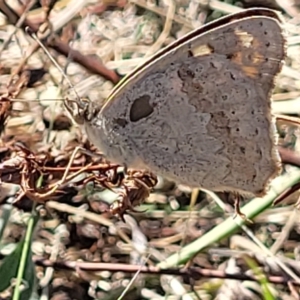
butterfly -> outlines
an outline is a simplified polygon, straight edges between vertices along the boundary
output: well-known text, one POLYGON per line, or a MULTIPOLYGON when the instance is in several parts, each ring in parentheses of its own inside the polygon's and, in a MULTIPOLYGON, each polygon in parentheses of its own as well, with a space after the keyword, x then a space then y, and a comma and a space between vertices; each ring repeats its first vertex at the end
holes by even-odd
POLYGON ((277 148, 277 134, 271 110, 271 96, 276 77, 281 70, 286 54, 286 42, 280 16, 272 10, 259 8, 246 10, 219 19, 191 32, 160 51, 124 78, 113 90, 104 105, 96 102, 79 102, 76 108, 68 103, 67 108, 74 115, 77 110, 76 120, 83 125, 89 139, 110 161, 134 168, 145 169, 172 180, 193 187, 201 187, 215 191, 233 191, 241 194, 262 195, 268 190, 270 180, 277 176, 281 170, 281 163, 277 148))

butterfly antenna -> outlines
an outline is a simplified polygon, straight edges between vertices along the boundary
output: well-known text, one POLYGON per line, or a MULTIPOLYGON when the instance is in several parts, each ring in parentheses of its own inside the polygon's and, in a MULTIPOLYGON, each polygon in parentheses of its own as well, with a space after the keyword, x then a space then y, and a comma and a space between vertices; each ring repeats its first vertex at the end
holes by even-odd
MULTIPOLYGON (((78 100, 78 102, 74 101, 74 103, 76 103, 78 109, 78 103, 80 103, 80 98, 75 88, 71 82, 68 77, 63 70, 44 45, 35 33, 30 31, 29 28, 26 28, 26 30, 31 37, 36 41, 46 54, 54 65, 61 73, 63 77, 66 81, 70 87, 74 92, 76 97, 78 100)), ((64 103, 69 111, 70 112, 71 112, 71 108, 69 107, 68 106, 64 100, 64 103)))

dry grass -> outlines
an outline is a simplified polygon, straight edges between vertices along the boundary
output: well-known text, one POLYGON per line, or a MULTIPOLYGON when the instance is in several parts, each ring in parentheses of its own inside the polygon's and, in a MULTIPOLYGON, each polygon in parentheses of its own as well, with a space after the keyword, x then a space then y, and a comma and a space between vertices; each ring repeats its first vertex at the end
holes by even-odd
MULTIPOLYGON (((62 102, 47 99, 61 99, 72 92, 60 73, 24 30, 21 21, 17 27, 11 11, 7 10, 6 1, 0 1, 0 47, 1 51, 0 86, 1 94, 26 100, 11 102, 2 99, 0 113, 1 146, 0 151, 1 159, 0 170, 2 183, 0 193, 1 212, 0 227, 0 299, 201 299, 299 299, 300 271, 299 254, 300 250, 299 213, 292 204, 297 202, 300 172, 297 167, 286 164, 284 174, 274 181, 272 192, 262 199, 242 200, 243 212, 254 221, 252 225, 239 218, 233 219, 232 195, 193 190, 161 179, 149 196, 150 189, 156 184, 156 177, 149 173, 132 173, 130 178, 123 178, 121 169, 100 158, 81 152, 76 153, 63 184, 56 190, 55 185, 62 177, 76 146, 97 152, 78 126, 69 119, 62 102), (112 204, 118 199, 126 202, 126 208, 133 206, 142 212, 124 214, 124 220, 113 212, 123 213, 123 208, 112 204), (278 196, 282 201, 276 206, 270 206, 278 196)), ((88 97, 93 101, 104 101, 120 78, 132 70, 149 56, 194 28, 226 14, 263 3, 269 7, 282 9, 288 37, 288 56, 274 92, 274 112, 298 117, 300 110, 300 55, 300 42, 298 20, 300 8, 287 1, 240 1, 238 7, 234 2, 175 0, 156 1, 132 0, 104 0, 88 7, 85 0, 61 0, 49 12, 53 28, 65 48, 48 43, 48 48, 64 70, 80 96, 88 97), (68 47, 69 41, 77 52, 72 52, 68 47)), ((280 122, 281 145, 293 151, 286 153, 286 160, 299 165, 298 126, 280 122)), ((38 29, 47 12, 36 5, 22 15, 38 29)))

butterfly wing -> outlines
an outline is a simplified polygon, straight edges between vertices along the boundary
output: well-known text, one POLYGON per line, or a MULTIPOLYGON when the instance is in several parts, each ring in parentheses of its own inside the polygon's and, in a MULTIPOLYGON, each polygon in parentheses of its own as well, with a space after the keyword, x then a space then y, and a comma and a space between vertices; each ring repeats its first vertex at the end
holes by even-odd
POLYGON ((197 187, 201 186, 208 189, 247 192, 258 195, 264 193, 270 179, 277 175, 280 170, 280 163, 276 147, 276 133, 271 113, 271 94, 276 76, 280 71, 285 54, 285 41, 279 19, 276 14, 267 10, 251 10, 225 18, 207 31, 197 30, 174 44, 131 74, 125 84, 118 86, 98 116, 106 139, 105 145, 110 145, 106 152, 113 161, 113 154, 109 148, 118 148, 118 161, 126 163, 134 167, 145 167, 175 181, 197 187))

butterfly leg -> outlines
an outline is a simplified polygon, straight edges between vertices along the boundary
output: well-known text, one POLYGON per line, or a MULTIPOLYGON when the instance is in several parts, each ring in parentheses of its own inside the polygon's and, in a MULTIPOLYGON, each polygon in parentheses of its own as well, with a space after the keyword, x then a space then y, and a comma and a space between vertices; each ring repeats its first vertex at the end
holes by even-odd
POLYGON ((254 223, 251 220, 246 217, 246 215, 241 212, 240 207, 240 196, 238 195, 236 195, 234 203, 235 212, 233 217, 234 219, 238 216, 242 218, 245 221, 250 223, 254 223))

